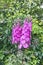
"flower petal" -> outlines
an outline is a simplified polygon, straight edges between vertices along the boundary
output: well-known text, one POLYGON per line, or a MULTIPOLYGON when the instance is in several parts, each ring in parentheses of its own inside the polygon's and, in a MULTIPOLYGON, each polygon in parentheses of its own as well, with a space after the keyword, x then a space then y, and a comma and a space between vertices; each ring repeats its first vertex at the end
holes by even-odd
POLYGON ((18 49, 21 49, 22 48, 22 44, 20 44, 19 46, 18 44, 18 49))
POLYGON ((28 48, 30 46, 26 43, 24 44, 23 45, 24 48, 28 48))

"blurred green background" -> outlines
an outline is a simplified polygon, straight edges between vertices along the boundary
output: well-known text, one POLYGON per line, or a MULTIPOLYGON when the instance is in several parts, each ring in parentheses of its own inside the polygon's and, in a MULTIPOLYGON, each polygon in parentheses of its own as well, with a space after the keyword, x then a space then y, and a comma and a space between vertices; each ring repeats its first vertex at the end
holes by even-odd
POLYGON ((43 65, 43 0, 0 0, 0 65, 43 65), (11 35, 12 25, 15 19, 20 18, 18 19, 24 20, 27 16, 31 16, 32 18, 32 42, 30 46, 30 48, 21 50, 17 50, 17 46, 16 45, 12 45, 11 42, 11 35))

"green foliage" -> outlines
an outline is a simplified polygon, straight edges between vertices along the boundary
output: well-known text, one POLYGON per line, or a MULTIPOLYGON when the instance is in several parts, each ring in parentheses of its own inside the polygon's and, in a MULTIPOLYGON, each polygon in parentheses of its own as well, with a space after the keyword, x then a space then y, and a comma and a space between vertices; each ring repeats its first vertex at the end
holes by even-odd
POLYGON ((41 7, 43 0, 0 0, 0 65, 43 65, 43 8, 41 8, 41 7), (29 17, 30 15, 32 18, 32 42, 29 48, 28 49, 18 50, 16 45, 12 45, 11 42, 11 36, 12 24, 16 21, 14 20, 18 18, 19 19, 20 18, 23 22, 24 18, 28 17, 27 16, 29 17))

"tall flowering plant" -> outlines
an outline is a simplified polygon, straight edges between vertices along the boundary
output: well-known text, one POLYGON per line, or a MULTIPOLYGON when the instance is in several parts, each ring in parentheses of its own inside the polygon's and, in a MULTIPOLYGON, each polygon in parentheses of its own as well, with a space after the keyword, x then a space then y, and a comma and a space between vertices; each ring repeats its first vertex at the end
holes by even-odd
POLYGON ((20 49, 23 48, 28 48, 31 43, 31 36, 32 26, 32 22, 27 20, 29 19, 27 18, 26 18, 21 26, 19 22, 15 25, 13 25, 12 30, 12 44, 16 44, 14 43, 18 44, 18 48, 20 49))

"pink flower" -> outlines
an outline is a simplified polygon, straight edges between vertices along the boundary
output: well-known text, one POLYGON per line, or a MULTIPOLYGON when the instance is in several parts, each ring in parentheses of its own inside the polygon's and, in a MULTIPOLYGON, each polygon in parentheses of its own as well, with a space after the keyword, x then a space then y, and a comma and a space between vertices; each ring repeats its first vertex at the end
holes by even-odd
POLYGON ((21 33, 22 29, 20 25, 20 23, 18 23, 14 26, 13 24, 12 31, 12 44, 17 43, 20 41, 21 33))
POLYGON ((19 49, 24 48, 28 48, 30 46, 31 42, 31 36, 32 26, 32 22, 30 21, 27 20, 29 19, 25 19, 23 25, 21 27, 19 21, 17 24, 13 25, 12 30, 12 44, 16 44, 14 43, 18 44, 18 47, 19 49))
POLYGON ((31 38, 32 25, 32 22, 28 22, 28 19, 25 19, 24 22, 22 29, 22 36, 20 38, 20 43, 18 47, 19 47, 20 50, 23 46, 23 48, 28 48, 30 44, 31 38))

